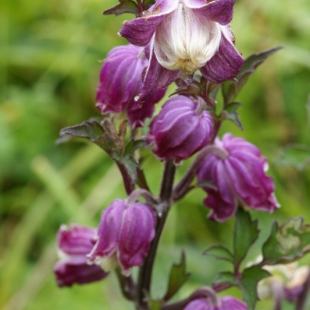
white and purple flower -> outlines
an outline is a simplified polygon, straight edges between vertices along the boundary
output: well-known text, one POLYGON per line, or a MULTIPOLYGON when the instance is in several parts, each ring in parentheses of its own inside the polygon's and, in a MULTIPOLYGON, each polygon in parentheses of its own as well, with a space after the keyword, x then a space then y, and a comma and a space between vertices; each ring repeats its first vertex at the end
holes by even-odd
POLYGON ((234 46, 234 38, 229 26, 233 16, 233 6, 236 0, 217 0, 213 1, 197 0, 157 0, 153 6, 139 17, 130 21, 126 21, 120 31, 120 35, 124 37, 131 43, 138 46, 145 46, 150 44, 150 62, 146 74, 144 87, 140 97, 146 98, 152 90, 147 89, 151 79, 158 89, 166 87, 176 78, 180 70, 190 75, 199 69, 203 76, 212 82, 219 83, 236 76, 243 65, 243 59, 234 46))

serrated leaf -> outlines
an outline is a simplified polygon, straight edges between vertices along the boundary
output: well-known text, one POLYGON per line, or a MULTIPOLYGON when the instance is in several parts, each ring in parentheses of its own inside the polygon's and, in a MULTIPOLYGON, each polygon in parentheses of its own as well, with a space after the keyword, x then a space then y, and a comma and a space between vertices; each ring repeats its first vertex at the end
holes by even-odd
POLYGON ((243 129, 243 127, 239 118, 239 116, 237 110, 242 104, 238 102, 233 102, 226 104, 221 114, 221 119, 225 120, 226 119, 231 121, 237 125, 242 131, 243 129))
POLYGON ((191 273, 187 273, 186 270, 185 255, 182 251, 180 263, 178 264, 173 264, 173 265, 170 272, 167 291, 163 299, 166 301, 168 301, 181 287, 188 279, 191 273))
POLYGON ((259 235, 258 222, 257 220, 252 220, 250 214, 243 209, 244 208, 239 207, 236 216, 235 226, 234 239, 234 257, 236 265, 240 265, 240 264, 247 254, 249 249, 257 239, 259 235))
POLYGON ((233 286, 236 286, 238 284, 233 273, 229 271, 223 271, 225 272, 220 272, 216 278, 213 282, 213 286, 217 286, 221 284, 225 284, 227 283, 233 286))
POLYGON ((239 286, 242 292, 243 298, 246 303, 248 307, 247 309, 250 310, 254 310, 256 302, 259 300, 257 292, 257 285, 259 281, 271 275, 265 270, 258 266, 253 266, 248 268, 243 271, 242 277, 239 281, 239 286))
POLYGON ((310 148, 307 147, 303 145, 292 145, 282 150, 282 151, 279 157, 276 161, 276 164, 286 166, 291 166, 301 170, 302 169, 309 164, 310 164, 310 148))
POLYGON ((282 48, 283 47, 278 47, 259 53, 253 54, 246 59, 241 70, 237 76, 236 79, 227 81, 222 84, 222 91, 224 99, 225 104, 233 102, 241 90, 244 86, 251 74, 253 74, 258 66, 264 62, 267 58, 282 48))
POLYGON ((303 217, 293 218, 288 221, 281 226, 275 221, 272 226, 271 233, 269 237, 263 246, 263 260, 266 264, 270 265, 290 262, 303 257, 306 253, 310 252, 310 224, 303 225, 303 217))
POLYGON ((91 120, 90 121, 86 121, 81 124, 64 128, 60 131, 60 137, 62 138, 67 135, 75 137, 84 138, 85 138, 93 142, 94 142, 104 134, 104 131, 102 127, 97 121, 91 120))
POLYGON ((126 13, 131 13, 135 15, 136 16, 140 13, 139 9, 137 5, 134 1, 130 0, 121 0, 119 4, 114 6, 111 8, 102 12, 106 15, 108 15, 113 14, 117 16, 126 13))
POLYGON ((225 247, 221 245, 215 245, 206 249, 203 254, 206 255, 214 257, 220 260, 224 260, 229 262, 234 263, 234 258, 232 253, 225 247))

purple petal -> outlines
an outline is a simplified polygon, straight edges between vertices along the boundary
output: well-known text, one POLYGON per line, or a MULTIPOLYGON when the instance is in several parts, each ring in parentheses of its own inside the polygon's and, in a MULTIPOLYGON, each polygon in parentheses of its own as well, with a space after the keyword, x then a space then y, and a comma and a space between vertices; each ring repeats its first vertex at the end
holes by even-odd
POLYGON ((214 21, 223 25, 225 25, 231 22, 233 15, 233 8, 235 1, 236 0, 221 0, 213 1, 208 3, 207 4, 205 0, 185 0, 185 5, 190 8, 194 9, 194 11, 210 20, 214 21))
POLYGON ((203 76, 210 81, 215 83, 219 83, 232 78, 236 77, 240 70, 243 64, 243 58, 237 50, 229 38, 226 27, 221 27, 222 31, 222 36, 220 44, 219 49, 215 55, 207 62, 205 66, 200 69, 203 76))
POLYGON ((182 310, 214 310, 213 308, 209 303, 206 298, 198 298, 200 299, 196 299, 187 304, 187 306, 182 310))
POLYGON ((153 97, 160 91, 166 90, 169 85, 175 80, 179 72, 180 71, 175 71, 169 70, 161 66, 158 62, 154 54, 154 50, 152 48, 149 62, 149 65, 146 70, 145 75, 143 82, 142 92, 138 95, 138 102, 142 104, 148 100, 153 101, 153 97))
POLYGON ((54 269, 57 285, 61 287, 69 287, 76 283, 77 284, 84 284, 93 282, 98 281, 106 277, 109 274, 105 272, 97 265, 91 265, 87 264, 87 260, 86 257, 72 257, 68 259, 60 261, 55 265, 54 269))
POLYGON ((162 0, 155 3, 149 10, 142 13, 142 17, 135 18, 135 19, 130 21, 126 21, 120 31, 119 34, 127 39, 131 43, 138 46, 143 46, 147 45, 150 41, 157 27, 165 16, 174 10, 175 10, 178 4, 178 1, 172 0, 162 0))
POLYGON ((62 225, 59 230, 57 235, 58 245, 61 251, 69 255, 85 255, 89 253, 93 246, 93 242, 97 234, 97 229, 92 229, 88 227, 84 227, 75 225, 71 225, 69 229, 66 225, 62 225))
POLYGON ((221 302, 221 310, 247 310, 247 306, 241 301, 233 297, 227 296, 220 298, 221 302))

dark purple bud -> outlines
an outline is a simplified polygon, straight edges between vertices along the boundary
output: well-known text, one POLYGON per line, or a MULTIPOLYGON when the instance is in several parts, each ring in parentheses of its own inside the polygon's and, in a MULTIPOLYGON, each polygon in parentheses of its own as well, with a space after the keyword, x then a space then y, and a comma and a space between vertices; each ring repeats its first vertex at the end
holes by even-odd
POLYGON ((154 94, 142 105, 141 103, 137 103, 135 99, 140 93, 142 89, 142 74, 144 69, 148 64, 147 58, 145 57, 144 48, 138 47, 131 45, 127 45, 125 46, 119 46, 111 50, 104 61, 100 74, 100 81, 97 89, 96 100, 96 107, 100 110, 102 114, 126 112, 130 123, 132 127, 137 127, 142 126, 145 119, 152 116, 154 109, 154 104, 158 102, 165 94, 165 90, 160 90, 154 94))
POLYGON ((92 248, 96 239, 96 229, 94 229, 73 225, 69 228, 63 225, 59 230, 57 238, 58 242, 59 252, 61 259, 55 266, 54 269, 57 284, 61 287, 66 286, 72 286, 74 283, 81 284, 89 283, 100 280, 107 276, 107 273, 102 270, 99 265, 91 265, 87 264, 87 259, 86 254, 88 254, 92 248))
POLYGON ((208 112, 203 110, 201 106, 197 103, 184 96, 178 96, 168 100, 163 106, 160 112, 153 120, 150 125, 150 132, 148 138, 149 142, 154 142, 155 146, 153 150, 156 156, 163 160, 174 159, 176 163, 188 158, 196 152, 203 148, 209 141, 213 131, 213 122, 212 118, 208 112))
POLYGON ((183 310, 247 310, 247 308, 245 304, 239 300, 235 298, 229 296, 225 296, 225 297, 219 299, 219 305, 212 305, 212 303, 206 298, 202 298, 196 299, 190 302, 183 310))
POLYGON ((211 153, 206 156, 198 172, 198 178, 199 182, 211 182, 218 189, 204 188, 208 195, 204 202, 204 204, 213 210, 208 217, 218 222, 222 222, 233 216, 236 210, 238 203, 242 203, 254 209, 265 211, 270 213, 279 207, 279 205, 274 194, 274 183, 272 179, 264 173, 268 167, 266 159, 261 154, 257 147, 241 138, 236 138, 229 134, 224 134, 222 141, 217 138, 215 144, 221 152, 211 153))
POLYGON ((103 211, 98 231, 98 240, 91 252, 88 256, 90 261, 95 262, 100 262, 104 269, 108 271, 117 264, 121 265, 122 271, 125 275, 130 273, 130 268, 134 266, 140 266, 148 253, 150 244, 155 235, 156 218, 155 213, 148 205, 138 202, 128 204, 126 200, 116 199, 109 207, 103 211))

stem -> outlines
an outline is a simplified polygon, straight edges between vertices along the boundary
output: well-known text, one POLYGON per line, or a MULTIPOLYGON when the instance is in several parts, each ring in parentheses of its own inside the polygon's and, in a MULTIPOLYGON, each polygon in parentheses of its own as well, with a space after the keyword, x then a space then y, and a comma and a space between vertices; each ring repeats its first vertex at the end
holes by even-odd
POLYGON ((122 292, 125 298, 129 300, 133 300, 135 296, 135 292, 136 288, 135 284, 131 276, 129 276, 127 277, 122 274, 120 268, 116 268, 116 273, 119 283, 122 292))
POLYGON ((123 178, 124 184, 125 189, 128 196, 134 189, 134 185, 131 178, 126 170, 123 166, 122 164, 117 161, 115 161, 123 178))
POLYGON ((171 203, 171 199, 173 183, 176 167, 171 160, 165 163, 164 173, 163 176, 160 193, 160 201, 157 206, 160 210, 157 215, 157 220, 156 233, 154 238, 151 244, 149 253, 140 269, 139 274, 138 282, 137 299, 138 309, 147 309, 146 303, 144 299, 145 295, 149 293, 150 289, 153 267, 158 245, 167 217, 171 203))
POLYGON ((304 310, 306 305, 306 302, 308 294, 310 287, 310 271, 309 271, 307 279, 305 283, 302 291, 298 298, 297 302, 296 303, 296 310, 304 310))
POLYGON ((208 145, 202 149, 184 176, 180 181, 175 187, 173 193, 173 200, 175 201, 179 200, 189 191, 191 182, 192 182, 195 177, 197 172, 206 156, 211 153, 215 154, 221 158, 226 158, 228 155, 226 151, 216 146, 212 145, 208 145))

